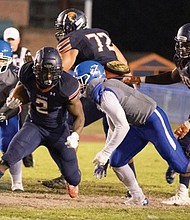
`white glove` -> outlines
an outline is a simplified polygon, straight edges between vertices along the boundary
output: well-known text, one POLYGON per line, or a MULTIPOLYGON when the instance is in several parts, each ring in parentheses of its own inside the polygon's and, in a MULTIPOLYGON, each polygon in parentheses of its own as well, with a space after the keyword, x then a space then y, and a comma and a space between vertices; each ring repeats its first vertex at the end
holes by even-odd
POLYGON ((76 149, 78 147, 79 139, 79 134, 78 136, 77 132, 73 132, 70 136, 67 137, 67 141, 65 142, 65 146, 66 144, 68 148, 72 148, 76 149))
POLYGON ((22 102, 18 99, 13 97, 8 97, 6 101, 6 104, 8 108, 13 109, 14 109, 20 106, 21 104, 22 106, 22 102))
POLYGON ((6 119, 6 115, 5 117, 4 113, 0 113, 0 122, 4 122, 6 119))
POLYGON ((93 161, 94 164, 96 165, 100 165, 104 166, 107 162, 110 156, 110 154, 105 152, 106 151, 101 150, 103 151, 98 152, 95 157, 93 161))

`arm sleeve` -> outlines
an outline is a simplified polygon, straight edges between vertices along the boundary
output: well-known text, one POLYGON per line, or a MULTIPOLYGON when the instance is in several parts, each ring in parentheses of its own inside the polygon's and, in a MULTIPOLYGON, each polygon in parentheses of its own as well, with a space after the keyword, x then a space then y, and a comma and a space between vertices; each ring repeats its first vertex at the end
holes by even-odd
POLYGON ((158 84, 166 84, 164 85, 170 84, 177 83, 181 81, 181 78, 177 70, 178 69, 174 69, 173 71, 166 72, 158 75, 150 76, 146 76, 145 79, 145 83, 158 84))
POLYGON ((106 140, 106 144, 103 150, 107 153, 111 154, 119 145, 122 142, 129 130, 129 124, 126 117, 125 113, 117 98, 114 93, 109 91, 105 91, 102 97, 101 103, 100 106, 101 110, 105 113, 108 119, 109 126, 108 135, 106 140))

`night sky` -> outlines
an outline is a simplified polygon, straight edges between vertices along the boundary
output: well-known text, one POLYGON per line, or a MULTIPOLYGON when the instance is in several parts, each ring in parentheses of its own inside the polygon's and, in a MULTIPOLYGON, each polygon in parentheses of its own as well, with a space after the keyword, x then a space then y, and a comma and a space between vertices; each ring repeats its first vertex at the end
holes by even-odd
POLYGON ((175 43, 174 38, 177 33, 178 29, 184 24, 190 22, 190 0, 120 0, 95 0, 93 3, 93 12, 92 27, 99 27, 104 29, 108 31, 114 43, 123 51, 155 52, 171 60, 172 60, 174 52, 174 47, 175 43))

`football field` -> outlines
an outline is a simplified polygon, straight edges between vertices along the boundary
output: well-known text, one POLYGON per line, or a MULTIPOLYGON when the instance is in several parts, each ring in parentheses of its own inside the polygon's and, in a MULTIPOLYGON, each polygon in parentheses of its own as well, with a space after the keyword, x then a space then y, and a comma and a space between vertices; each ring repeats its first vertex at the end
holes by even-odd
POLYGON ((34 152, 35 164, 34 168, 27 168, 23 167, 23 180, 25 191, 22 193, 12 193, 10 189, 10 179, 8 171, 0 182, 0 191, 1 195, 0 200, 0 219, 5 220, 13 219, 17 220, 44 219, 50 220, 51 219, 74 219, 78 220, 83 219, 95 220, 97 219, 108 220, 134 219, 134 220, 157 219, 185 220, 190 219, 190 207, 182 206, 168 206, 160 204, 162 200, 175 194, 178 183, 178 175, 172 185, 167 184, 165 180, 165 171, 167 168, 167 164, 160 156, 152 145, 148 144, 144 150, 135 157, 135 162, 138 180, 144 192, 149 200, 149 207, 131 207, 124 205, 125 198, 124 197, 126 190, 120 181, 116 177, 111 168, 108 168, 108 172, 107 177, 100 180, 93 176, 93 166, 92 161, 95 155, 104 145, 104 138, 100 123, 98 122, 84 130, 77 153, 79 159, 79 163, 82 174, 82 179, 78 198, 72 199, 67 195, 64 189, 49 189, 43 186, 40 181, 54 178, 60 175, 58 169, 50 157, 46 148, 43 145, 34 152))

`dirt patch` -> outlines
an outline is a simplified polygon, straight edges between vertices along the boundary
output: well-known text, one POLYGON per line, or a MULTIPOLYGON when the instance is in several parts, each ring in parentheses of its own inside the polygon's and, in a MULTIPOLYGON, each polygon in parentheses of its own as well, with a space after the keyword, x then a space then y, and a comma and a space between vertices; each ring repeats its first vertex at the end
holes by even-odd
MULTIPOLYGON (((1 193, 1 197, 0 204, 1 207, 19 207, 42 208, 96 208, 116 207, 119 208, 129 207, 124 204, 125 199, 121 197, 117 196, 90 196, 80 195, 75 199, 71 199, 67 194, 63 195, 48 194, 36 193, 30 193, 25 192, 21 193, 1 193)), ((161 204, 161 199, 157 198, 149 198, 149 203, 150 201, 149 207, 163 207, 167 207, 161 204)))

